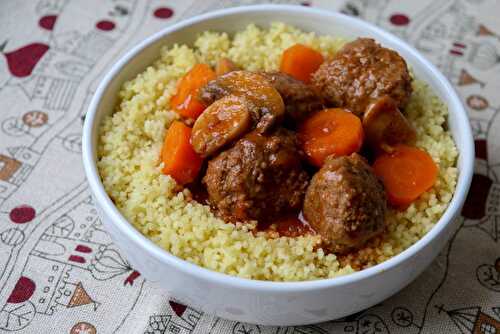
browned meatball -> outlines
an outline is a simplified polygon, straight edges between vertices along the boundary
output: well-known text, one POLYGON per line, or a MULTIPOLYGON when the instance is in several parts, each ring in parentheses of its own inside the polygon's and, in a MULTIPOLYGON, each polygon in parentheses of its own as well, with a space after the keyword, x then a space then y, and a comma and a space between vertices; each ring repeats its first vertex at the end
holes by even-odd
POLYGON ((291 210, 300 210, 308 182, 308 174, 303 170, 295 136, 292 132, 284 129, 279 129, 274 134, 264 135, 259 134, 254 131, 242 138, 231 148, 221 153, 209 162, 206 174, 203 180, 208 192, 210 204, 214 207, 223 218, 229 221, 246 221, 250 220, 269 221, 291 210))
POLYGON ((328 157, 324 165, 312 178, 305 197, 303 211, 304 216, 311 226, 322 238, 326 249, 341 254, 360 247, 369 239, 379 234, 384 230, 386 206, 386 198, 382 184, 373 173, 370 166, 357 154, 343 157, 328 157))
POLYGON ((323 106, 322 98, 318 95, 312 87, 282 72, 276 71, 270 72, 258 72, 262 75, 267 78, 282 97, 285 105, 285 120, 290 124, 294 125, 298 124, 306 118, 313 112, 321 110, 323 106))
POLYGON ((395 51, 382 47, 372 39, 366 38, 359 38, 347 44, 330 60, 324 62, 312 77, 312 82, 318 91, 322 93, 327 103, 335 106, 347 108, 359 116, 365 112, 366 108, 373 100, 386 94, 396 101, 397 107, 401 109, 405 107, 412 92, 411 79, 405 60, 395 51))

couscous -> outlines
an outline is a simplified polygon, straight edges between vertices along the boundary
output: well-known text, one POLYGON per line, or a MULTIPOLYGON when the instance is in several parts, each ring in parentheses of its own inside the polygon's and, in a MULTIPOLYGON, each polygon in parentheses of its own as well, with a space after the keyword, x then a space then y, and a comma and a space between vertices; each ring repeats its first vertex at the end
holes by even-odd
POLYGON ((98 167, 105 189, 118 208, 131 224, 147 237, 173 255, 206 268, 231 275, 260 280, 285 281, 300 281, 336 277, 380 263, 396 255, 416 242, 431 229, 445 211, 454 192, 458 173, 456 167, 457 151, 451 135, 446 126, 447 108, 425 83, 416 78, 411 83, 412 94, 401 98, 404 103, 406 118, 416 131, 415 146, 427 152, 437 167, 437 177, 432 187, 404 208, 388 208, 385 217, 385 230, 357 249, 346 253, 329 252, 321 246, 320 234, 306 234, 296 237, 269 237, 268 233, 255 231, 255 223, 228 223, 215 215, 209 206, 195 201, 190 189, 180 187, 173 177, 162 173, 164 167, 160 157, 166 131, 180 115, 173 111, 170 102, 176 91, 177 83, 195 64, 202 63, 215 67, 220 58, 230 58, 239 68, 249 71, 274 71, 278 69, 283 51, 298 43, 315 50, 327 60, 346 44, 345 40, 328 36, 318 36, 281 23, 273 23, 266 29, 251 25, 232 36, 218 32, 205 32, 198 37, 193 46, 179 45, 163 48, 158 59, 142 73, 122 86, 115 112, 104 121, 100 130, 98 149, 98 167))

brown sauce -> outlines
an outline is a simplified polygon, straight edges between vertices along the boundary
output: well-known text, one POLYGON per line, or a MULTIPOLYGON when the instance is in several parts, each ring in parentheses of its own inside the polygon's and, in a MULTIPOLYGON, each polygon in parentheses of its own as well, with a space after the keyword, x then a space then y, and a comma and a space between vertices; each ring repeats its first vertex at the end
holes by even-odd
POLYGON ((310 226, 304 218, 301 212, 298 214, 289 214, 275 220, 269 223, 258 223, 258 230, 261 231, 273 233, 277 233, 281 237, 288 237, 293 238, 308 235, 312 235, 316 233, 310 226))
POLYGON ((294 216, 285 217, 276 222, 277 230, 280 236, 291 237, 297 237, 307 235, 315 234, 315 232, 303 217, 302 213, 294 216))
MULTIPOLYGON (((276 233, 281 237, 288 237, 293 238, 308 235, 314 235, 316 233, 311 227, 302 215, 302 212, 297 213, 293 213, 285 215, 284 216, 269 222, 258 222, 257 227, 257 232, 267 232, 271 235, 276 235, 276 233)), ((209 205, 214 214, 217 214, 210 205, 208 198, 208 193, 205 187, 199 182, 194 182, 185 186, 191 192, 191 199, 203 205, 209 205)))
MULTIPOLYGON (((303 216, 302 212, 297 213, 291 213, 270 222, 258 222, 257 230, 253 232, 266 232, 271 237, 285 237, 294 238, 309 235, 316 235, 316 233, 303 216)), ((376 249, 380 244, 383 237, 379 236, 370 241, 359 250, 354 250, 346 254, 337 255, 338 259, 342 266, 350 265, 354 270, 360 270, 373 265, 376 263, 375 255, 376 249)), ((190 191, 193 200, 204 205, 209 205, 208 198, 208 194, 205 187, 199 182, 195 182, 186 186, 190 191)))
POLYGON ((208 193, 205 187, 202 183, 198 181, 199 182, 194 182, 187 185, 186 186, 187 190, 188 188, 191 194, 192 198, 192 199, 201 204, 205 205, 209 205, 208 198, 208 193))

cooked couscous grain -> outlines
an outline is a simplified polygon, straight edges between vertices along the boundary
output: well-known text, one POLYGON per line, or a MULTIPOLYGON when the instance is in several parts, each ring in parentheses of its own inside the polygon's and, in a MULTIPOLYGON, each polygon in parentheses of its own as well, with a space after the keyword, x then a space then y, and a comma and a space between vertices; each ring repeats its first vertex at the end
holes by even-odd
POLYGON ((193 201, 188 190, 179 191, 174 179, 162 174, 159 156, 165 131, 177 116, 169 107, 169 100, 175 89, 177 80, 197 62, 204 62, 214 65, 220 57, 228 57, 241 67, 250 70, 274 70, 278 68, 281 52, 296 42, 306 44, 328 56, 336 52, 345 42, 341 39, 307 33, 281 23, 273 23, 268 30, 251 25, 231 38, 226 33, 206 32, 199 36, 192 48, 184 45, 163 48, 158 60, 135 78, 125 83, 119 94, 120 102, 112 116, 105 119, 100 130, 100 139, 98 147, 98 167, 106 190, 124 216, 142 233, 174 255, 201 266, 227 274, 254 279, 280 281, 300 281, 333 277, 382 262, 406 249, 431 229, 445 211, 454 191, 457 178, 456 160, 457 150, 449 132, 445 130, 447 108, 422 81, 415 80, 412 98, 406 110, 407 116, 416 128, 418 135, 417 145, 427 151, 439 166, 438 179, 434 187, 403 211, 389 210, 387 218, 387 233, 371 242, 361 250, 351 255, 338 258, 333 254, 326 254, 318 246, 318 236, 308 236, 293 238, 268 238, 262 233, 256 235, 244 224, 227 224, 213 215, 208 206, 193 201))

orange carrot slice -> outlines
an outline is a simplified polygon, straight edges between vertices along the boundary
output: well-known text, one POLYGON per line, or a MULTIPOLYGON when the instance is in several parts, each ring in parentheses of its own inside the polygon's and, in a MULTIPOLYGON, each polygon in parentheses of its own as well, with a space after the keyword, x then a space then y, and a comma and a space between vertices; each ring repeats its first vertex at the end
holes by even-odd
POLYGON ((299 129, 298 134, 303 146, 304 151, 308 157, 310 163, 321 168, 326 157, 330 155, 340 156, 347 155, 359 151, 363 143, 363 131, 362 124, 359 118, 350 112, 340 108, 334 108, 332 109, 326 109, 316 113, 305 121, 299 129))
POLYGON ((283 52, 280 67, 280 71, 286 73, 299 80, 309 83, 310 82, 311 74, 317 70, 324 60, 322 54, 311 48, 302 44, 295 44, 283 52))
POLYGON ((393 152, 384 154, 378 157, 373 165, 374 172, 382 181, 385 187, 389 203, 394 206, 403 208, 409 205, 421 195, 432 187, 436 180, 438 172, 438 168, 428 153, 420 149, 414 147, 403 145, 397 145, 393 152))
POLYGON ((195 180, 200 170, 203 160, 194 150, 190 143, 191 129, 183 123, 179 121, 174 121, 167 131, 161 153, 161 159, 164 165, 162 172, 167 175, 169 175, 176 180, 179 184, 184 184, 189 183, 195 180))
POLYGON ((216 78, 215 72, 206 64, 196 64, 192 69, 181 78, 178 84, 176 93, 172 96, 170 101, 171 107, 183 117, 195 119, 201 114, 206 107, 198 98, 199 89, 205 85, 210 81, 216 78))

